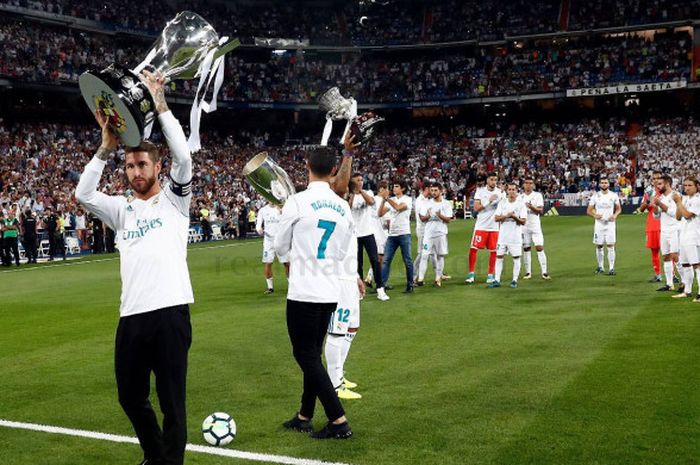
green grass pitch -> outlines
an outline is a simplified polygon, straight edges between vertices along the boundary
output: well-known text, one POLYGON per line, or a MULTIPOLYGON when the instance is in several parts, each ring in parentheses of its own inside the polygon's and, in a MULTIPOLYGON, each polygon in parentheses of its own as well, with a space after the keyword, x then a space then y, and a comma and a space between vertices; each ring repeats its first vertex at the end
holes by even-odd
MULTIPOLYGON (((264 296, 260 241, 216 243, 220 248, 191 247, 188 259, 197 302, 191 307, 194 334, 188 382, 189 442, 204 444, 199 428, 204 417, 215 411, 229 412, 238 422, 238 436, 230 447, 242 450, 367 465, 458 464, 617 464, 700 464, 700 304, 675 301, 646 281, 652 275, 648 251, 644 247, 644 218, 626 215, 618 223, 617 277, 594 276, 595 260, 591 219, 580 217, 543 218, 552 282, 541 281, 536 258, 533 253, 534 280, 521 282, 520 288, 485 289, 486 254, 480 253, 476 285, 466 287, 467 248, 473 221, 456 221, 450 227, 450 253, 445 270, 454 277, 439 290, 428 285, 409 296, 401 294, 403 274, 400 257, 395 258, 391 301, 383 304, 371 296, 362 303, 362 326, 346 365, 348 377, 359 383, 363 400, 344 403, 355 435, 351 440, 322 442, 282 430, 281 423, 297 410, 301 380, 286 333, 284 311, 286 284, 279 266, 276 270, 276 294, 264 296)), ((127 435, 134 435, 117 402, 113 370, 113 339, 118 318, 119 276, 117 259, 92 263, 0 274, 0 418, 127 435)), ((139 446, 0 428, 0 465, 55 465, 136 464, 140 458, 139 446)), ((187 453, 187 463, 201 465, 251 463, 242 460, 187 453)), ((510 276, 511 262, 507 257, 504 281, 510 276)), ((323 425, 320 405, 315 425, 323 425)))

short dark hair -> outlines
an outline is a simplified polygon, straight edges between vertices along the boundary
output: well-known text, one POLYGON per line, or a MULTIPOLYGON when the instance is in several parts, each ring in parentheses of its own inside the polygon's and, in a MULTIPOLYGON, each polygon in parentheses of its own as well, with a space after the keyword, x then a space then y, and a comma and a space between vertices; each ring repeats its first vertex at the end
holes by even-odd
POLYGON ((355 189, 356 185, 355 181, 351 178, 348 183, 348 189, 351 193, 355 189))
POLYGON ((363 177, 362 173, 358 172, 354 172, 351 177, 352 178, 359 177, 363 177))
POLYGON ((161 156, 158 147, 152 142, 147 140, 143 140, 138 146, 126 147, 125 154, 136 152, 147 152, 150 159, 154 164, 160 161, 161 156))
POLYGON ((492 171, 493 172, 488 172, 486 175, 486 179, 490 177, 498 177, 497 173, 492 171))
POLYGON ((672 177, 668 174, 665 174, 661 176, 661 178, 662 180, 672 186, 673 185, 673 181, 672 177))
POLYGON ((430 183, 430 187, 435 187, 441 189, 442 187, 442 186, 439 182, 435 181, 430 183))
POLYGON ((378 188, 381 189, 381 188, 388 189, 388 181, 384 180, 381 180, 378 184, 378 188))
POLYGON ((405 194, 407 192, 409 188, 408 184, 405 179, 402 179, 398 178, 394 180, 392 184, 394 185, 398 185, 402 187, 405 194))
POLYGON ((533 183, 535 182, 534 177, 530 176, 526 176, 524 179, 524 181, 532 181, 533 183))
POLYGON ((311 146, 305 146, 306 157, 310 171, 315 175, 321 177, 330 175, 336 166, 337 160, 337 150, 329 146, 313 145, 311 146))
POLYGON ((652 175, 662 175, 663 173, 662 171, 658 170, 653 170, 652 173, 652 175))

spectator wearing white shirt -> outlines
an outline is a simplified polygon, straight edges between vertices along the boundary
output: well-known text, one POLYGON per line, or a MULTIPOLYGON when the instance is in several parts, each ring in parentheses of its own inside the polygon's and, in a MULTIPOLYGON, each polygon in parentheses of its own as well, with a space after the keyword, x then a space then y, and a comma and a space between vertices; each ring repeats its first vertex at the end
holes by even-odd
POLYGON ((383 281, 381 279, 381 270, 378 255, 377 245, 374 234, 372 212, 376 202, 372 190, 363 190, 363 176, 359 173, 354 173, 350 182, 350 191, 349 202, 354 220, 356 225, 357 245, 357 270, 360 277, 364 276, 363 264, 364 258, 363 249, 367 252, 376 282, 377 292, 378 299, 384 301, 389 300, 389 296, 385 293, 383 281))
POLYGON ((387 287, 391 266, 396 250, 400 247, 406 272, 406 284, 405 293, 413 293, 413 278, 414 272, 411 251, 411 238, 410 217, 413 200, 405 194, 408 189, 407 183, 402 180, 398 180, 393 183, 393 197, 389 197, 388 192, 383 193, 383 200, 378 213, 381 218, 389 214, 389 232, 385 248, 384 261, 382 271, 382 281, 387 287))

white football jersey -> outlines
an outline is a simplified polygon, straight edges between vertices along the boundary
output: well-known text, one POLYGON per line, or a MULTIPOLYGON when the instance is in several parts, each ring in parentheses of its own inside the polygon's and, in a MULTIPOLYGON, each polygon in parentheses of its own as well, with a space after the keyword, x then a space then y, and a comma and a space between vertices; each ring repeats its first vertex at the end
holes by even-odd
POLYGON ((478 199, 484 208, 478 212, 475 227, 475 231, 499 231, 499 226, 495 219, 495 212, 500 201, 505 198, 503 191, 495 186, 493 190, 489 190, 488 187, 482 187, 477 189, 474 198, 475 203, 478 199), (491 196, 497 196, 497 200, 491 201, 491 196))
POLYGON ((173 157, 170 179, 178 179, 179 184, 172 181, 164 186, 158 194, 146 200, 107 195, 96 190, 102 171, 107 163, 95 157, 86 166, 76 190, 76 197, 86 209, 104 221, 116 234, 116 240, 120 255, 120 269, 122 285, 120 316, 124 317, 173 306, 192 303, 194 299, 186 260, 189 228, 189 208, 192 195, 189 184, 191 177, 191 157, 184 132, 171 112, 159 114, 159 120, 173 157), (174 171, 180 174, 173 176, 174 171))
POLYGON ((388 213, 383 217, 379 217, 378 212, 383 200, 381 196, 377 195, 374 197, 375 201, 371 213, 372 213, 371 217, 373 222, 373 231, 375 235, 381 235, 386 236, 388 233, 388 213))
POLYGON ((419 217, 420 213, 423 209, 432 199, 428 197, 424 197, 422 193, 415 199, 416 224, 416 232, 418 236, 422 236, 426 225, 419 217))
POLYGON ((683 203, 686 209, 695 215, 690 219, 686 219, 684 223, 684 228, 681 234, 681 241, 682 245, 691 245, 700 246, 700 192, 691 197, 684 196, 684 201, 683 203))
POLYGON ((422 211, 418 214, 425 216, 430 210, 431 214, 429 219, 425 224, 425 228, 423 234, 423 238, 433 238, 443 236, 448 234, 448 225, 441 219, 437 215, 438 212, 447 217, 451 218, 453 215, 452 203, 444 199, 439 202, 432 199, 422 205, 422 211))
POLYGON ((342 266, 340 279, 356 281, 359 276, 358 273, 358 259, 357 261, 358 250, 357 235, 352 234, 352 238, 349 243, 347 252, 342 262, 342 266))
POLYGON ((355 241, 352 234, 354 223, 348 203, 333 192, 327 182, 310 182, 307 189, 288 198, 283 208, 278 231, 274 242, 276 254, 283 256, 289 254, 290 266, 289 285, 287 298, 294 301, 321 303, 337 303, 340 290, 339 280, 342 273, 342 265, 351 242, 355 241))
POLYGON ((601 191, 595 192, 589 201, 589 205, 594 208, 596 213, 603 217, 595 220, 597 226, 607 226, 609 223, 609 218, 615 213, 616 205, 621 204, 617 194, 608 190, 605 194, 601 191))
MULTIPOLYGON (((373 234, 372 214, 373 206, 367 203, 361 194, 355 194, 353 197, 353 202, 351 207, 352 213, 356 228, 357 237, 365 237, 373 234)), ((373 198, 373 192, 367 189, 366 193, 373 198)))
POLYGON ((268 204, 259 210, 256 219, 256 231, 264 231, 264 235, 266 239, 274 239, 278 229, 281 212, 279 208, 268 204))
POLYGON ((524 193, 520 194, 519 199, 526 205, 527 213, 527 222, 525 226, 526 229, 531 232, 542 232, 540 215, 532 211, 526 204, 529 203, 533 206, 540 208, 544 207, 544 200, 541 193, 533 191, 529 194, 524 193))
MULTIPOLYGON (((515 245, 522 244, 522 238, 523 226, 519 224, 512 218, 509 218, 500 223, 498 242, 500 244, 515 245)), ((502 216, 514 212, 518 218, 527 220, 527 208, 521 200, 517 199, 511 203, 508 199, 504 199, 499 202, 495 212, 494 216, 502 216)))
POLYGON ((400 198, 394 197, 390 197, 395 203, 408 205, 406 209, 402 211, 395 210, 387 200, 384 205, 388 208, 388 212, 384 216, 389 215, 389 236, 397 236, 410 234, 410 217, 412 206, 412 198, 405 195, 400 198))
POLYGON ((680 230, 680 222, 676 218, 677 207, 675 202, 673 199, 674 194, 679 194, 675 191, 671 191, 667 194, 663 194, 659 196, 660 202, 668 207, 666 212, 659 208, 660 215, 661 233, 668 233, 680 230))

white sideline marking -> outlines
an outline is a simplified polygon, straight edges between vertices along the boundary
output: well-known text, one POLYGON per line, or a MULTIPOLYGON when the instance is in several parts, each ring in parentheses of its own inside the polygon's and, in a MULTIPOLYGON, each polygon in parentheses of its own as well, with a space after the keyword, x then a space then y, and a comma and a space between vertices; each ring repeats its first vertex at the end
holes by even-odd
MULTIPOLYGON (((77 261, 73 263, 59 263, 50 265, 46 265, 28 268, 24 267, 0 271, 3 273, 12 273, 33 271, 61 267, 83 265, 94 263, 105 262, 119 260, 119 256, 115 256, 115 257, 91 260, 72 259, 77 261)), ((237 247, 247 245, 253 243, 259 243, 262 241, 255 239, 257 240, 250 240, 240 243, 219 245, 193 248, 188 248, 188 253, 195 251, 222 248, 237 247)))
MULTIPOLYGON (((249 452, 237 450, 190 444, 187 444, 186 449, 187 451, 211 455, 242 459, 254 461, 283 464, 288 465, 350 465, 345 463, 331 462, 313 459, 308 459, 277 455, 249 452)), ((0 419, 0 426, 10 428, 65 435, 119 443, 139 444, 137 438, 106 433, 81 430, 45 425, 12 421, 0 419)))

